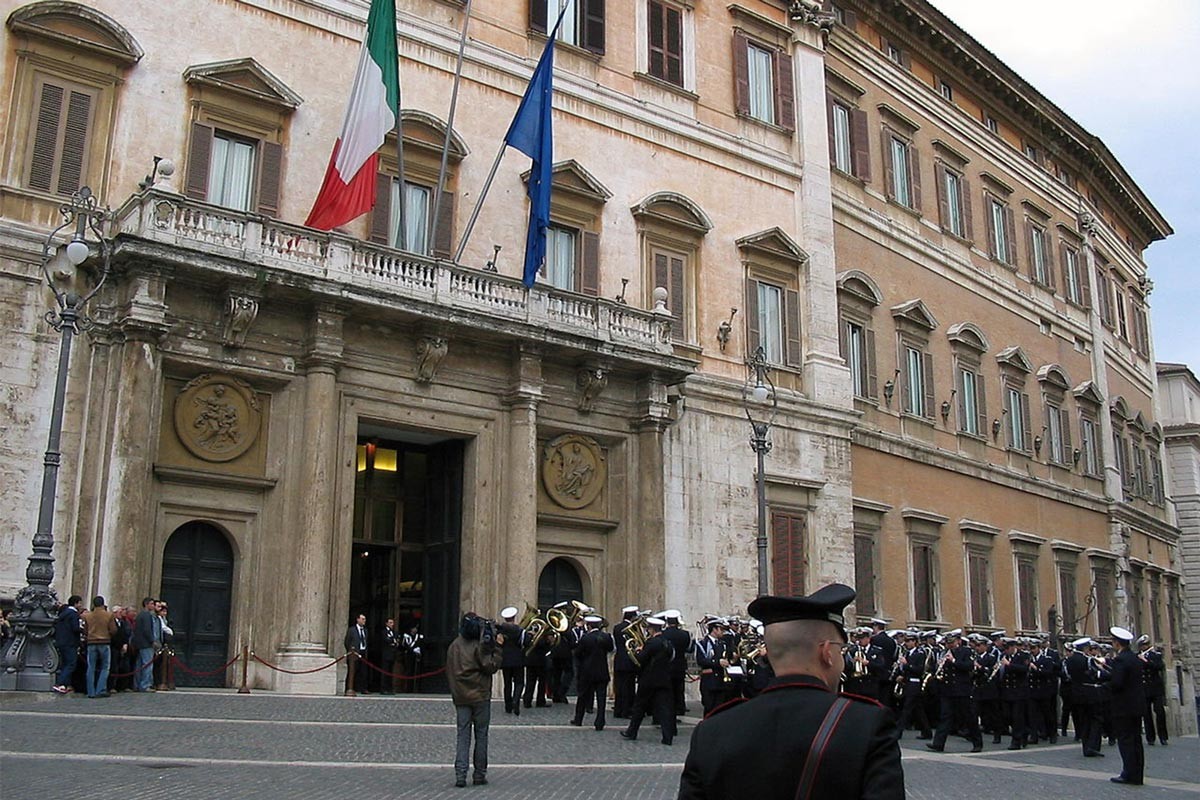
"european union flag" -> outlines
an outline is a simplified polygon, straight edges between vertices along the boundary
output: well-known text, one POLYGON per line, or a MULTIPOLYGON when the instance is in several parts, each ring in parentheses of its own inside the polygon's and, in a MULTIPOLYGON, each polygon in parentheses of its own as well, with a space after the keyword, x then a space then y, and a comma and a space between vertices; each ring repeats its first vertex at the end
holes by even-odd
POLYGON ((556 25, 548 40, 528 87, 504 140, 506 144, 528 155, 532 160, 532 168, 528 182, 527 192, 531 205, 524 266, 523 281, 526 287, 532 286, 545 258, 546 244, 546 229, 549 223, 553 156, 551 114, 551 104, 554 46, 558 27, 556 25))

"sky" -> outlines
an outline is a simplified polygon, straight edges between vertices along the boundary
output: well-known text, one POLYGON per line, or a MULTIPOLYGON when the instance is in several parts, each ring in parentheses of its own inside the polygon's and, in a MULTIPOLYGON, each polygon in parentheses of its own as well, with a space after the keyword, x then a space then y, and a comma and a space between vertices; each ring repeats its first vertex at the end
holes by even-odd
POLYGON ((1186 363, 1196 372, 1200 369, 1200 0, 1004 0, 930 0, 936 7, 1109 147, 1176 233, 1150 246, 1144 255, 1155 288, 1150 298, 1156 361, 1186 363))

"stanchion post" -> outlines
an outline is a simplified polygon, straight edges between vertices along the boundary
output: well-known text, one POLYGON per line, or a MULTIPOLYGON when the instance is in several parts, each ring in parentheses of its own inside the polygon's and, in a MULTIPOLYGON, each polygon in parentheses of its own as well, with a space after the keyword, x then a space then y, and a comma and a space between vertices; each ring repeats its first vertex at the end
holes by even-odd
POLYGON ((358 653, 352 649, 347 656, 347 670, 348 668, 347 681, 344 696, 353 697, 357 694, 355 690, 354 683, 358 653))
POLYGON ((244 645, 242 655, 242 674, 241 685, 237 693, 240 694, 250 694, 247 679, 248 672, 249 652, 248 645, 244 645))

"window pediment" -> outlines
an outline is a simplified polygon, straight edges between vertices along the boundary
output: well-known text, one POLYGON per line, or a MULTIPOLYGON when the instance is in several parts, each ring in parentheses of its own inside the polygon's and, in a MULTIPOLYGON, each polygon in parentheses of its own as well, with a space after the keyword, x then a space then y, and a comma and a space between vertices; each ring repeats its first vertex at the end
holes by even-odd
POLYGON ((979 327, 969 322, 962 322, 950 327, 947 331, 947 338, 952 342, 968 348, 980 353, 986 352, 990 347, 987 337, 979 327))
POLYGON ((1051 385, 1064 391, 1070 388, 1070 381, 1062 367, 1057 364, 1048 364, 1040 368, 1037 373, 1037 377, 1040 382, 1048 383, 1051 385))
POLYGON ((1013 194, 1013 188, 994 174, 985 171, 979 174, 986 188, 995 193, 1002 195, 1006 197, 1013 194))
POLYGON ((1104 397, 1093 381, 1087 380, 1075 387, 1072 391, 1077 400, 1081 400, 1093 403, 1098 406, 1104 403, 1104 397))
MULTIPOLYGON (((589 172, 576 161, 572 159, 554 164, 552 168, 552 183, 555 190, 562 190, 598 204, 602 204, 612 197, 612 193, 589 172)), ((532 170, 527 170, 520 175, 523 183, 527 183, 532 170)))
POLYGON ((800 246, 778 227, 774 227, 739 239, 735 242, 739 249, 755 251, 772 259, 784 261, 802 265, 808 261, 808 255, 800 246))
POLYGON ((704 235, 712 229, 713 225, 710 219, 696 203, 682 194, 671 192, 659 192, 649 196, 631 208, 633 215, 639 218, 645 217, 670 225, 681 227, 704 235))
POLYGON ((79 3, 52 0, 31 4, 15 10, 7 20, 8 27, 14 32, 45 39, 73 49, 83 49, 110 60, 131 66, 140 60, 144 52, 136 40, 126 29, 104 13, 79 3))
POLYGON ((915 122, 887 103, 882 103, 876 106, 884 122, 898 131, 906 135, 911 136, 919 130, 919 125, 915 122))
POLYGON ((859 299, 874 307, 883 303, 883 295, 876 282, 865 273, 859 270, 849 270, 838 274, 837 281, 839 290, 859 299))
POLYGON ((304 99, 252 58, 242 58, 187 67, 183 74, 185 82, 191 85, 199 85, 219 89, 270 105, 289 113, 302 103, 304 99))
POLYGON ((1125 421, 1131 420, 1132 416, 1127 403, 1123 397, 1118 395, 1111 403, 1111 410, 1120 420, 1125 421))
POLYGON ((1024 373, 1029 373, 1033 372, 1033 366, 1024 352, 1019 346, 1011 346, 999 352, 996 357, 997 362, 1003 365, 1010 366, 1024 373))
POLYGON ((1149 433, 1150 427, 1142 411, 1139 410, 1134 416, 1133 420, 1131 422, 1132 427, 1144 434, 1149 433))
POLYGON ((894 318, 907 321, 918 327, 928 331, 934 331, 938 326, 938 322, 924 302, 918 298, 892 307, 891 311, 894 318))

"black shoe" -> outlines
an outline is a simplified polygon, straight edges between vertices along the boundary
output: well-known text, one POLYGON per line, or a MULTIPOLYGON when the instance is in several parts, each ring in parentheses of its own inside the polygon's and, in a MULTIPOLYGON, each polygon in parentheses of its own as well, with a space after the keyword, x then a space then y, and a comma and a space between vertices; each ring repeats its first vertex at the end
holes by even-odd
POLYGON ((978 753, 982 752, 983 748, 981 744, 973 746, 970 752, 973 753, 978 753))
POLYGON ((637 737, 636 734, 632 734, 626 730, 622 730, 619 735, 626 740, 635 741, 637 737))
POLYGON ((1147 740, 1147 745, 1150 746, 1155 746, 1156 744, 1155 740, 1147 740))
POLYGON ((935 745, 932 743, 928 743, 924 746, 929 750, 937 752, 944 752, 944 747, 935 745))
POLYGON ((671 746, 672 744, 672 740, 667 739, 663 739, 665 740, 662 740, 662 744, 666 746, 671 746))
POLYGON ((1122 775, 1121 775, 1110 778, 1110 781, 1117 784, 1139 785, 1143 785, 1143 781, 1134 781, 1126 778, 1122 775))
POLYGON ((1086 757, 1104 757, 1103 753, 1099 751, 1093 751, 1091 752, 1085 752, 1084 755, 1086 757))
POLYGON ((455 787, 460 788, 465 788, 467 784, 465 778, 457 778, 455 782, 455 787))
POLYGON ((595 726, 595 731, 599 732, 604 730, 604 726, 600 725, 602 726, 595 726))
POLYGON ((1108 740, 1108 745, 1111 747, 1116 745, 1116 741, 1115 738, 1110 737, 1108 740))
POLYGON ((540 708, 544 708, 548 706, 547 702, 541 701, 536 702, 536 707, 540 708))
POLYGON ((1055 735, 1056 736, 1050 736, 1048 741, 1052 745, 1057 744, 1057 739, 1059 738, 1055 735))
POLYGON ((488 783, 486 777, 481 775, 473 776, 472 785, 487 785, 488 783))
POLYGON ((573 719, 572 719, 568 721, 568 725, 569 724, 576 727, 581 727, 581 721, 573 719))
POLYGON ((1160 742, 1160 743, 1163 747, 1168 746, 1168 740, 1164 739, 1163 738, 1160 742))
POLYGON ((932 738, 932 734, 923 734, 916 737, 919 740, 931 740, 932 738))
POLYGON ((1014 751, 1022 749, 1022 745, 1016 742, 1012 742, 1007 748, 1007 750, 1014 751))
POLYGON ((512 713, 516 716, 520 717, 520 708, 519 706, 514 708, 512 713))

